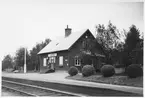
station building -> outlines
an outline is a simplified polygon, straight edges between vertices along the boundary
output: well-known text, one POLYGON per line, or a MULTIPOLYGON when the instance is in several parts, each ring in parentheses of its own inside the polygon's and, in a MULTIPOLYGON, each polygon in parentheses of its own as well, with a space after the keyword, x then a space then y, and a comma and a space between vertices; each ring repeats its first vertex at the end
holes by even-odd
MULTIPOLYGON (((77 32, 72 32, 72 29, 67 27, 65 30, 65 35, 61 40, 57 41, 52 41, 46 46, 38 53, 40 60, 40 72, 43 71, 47 70, 51 65, 54 65, 55 69, 58 70, 67 70, 72 66, 80 67, 81 65, 81 61, 79 57, 78 59, 78 54, 79 54, 82 48, 82 44, 84 43, 86 39, 95 39, 94 35, 91 33, 89 29, 85 29, 77 32)), ((100 47, 98 43, 98 48, 96 50, 96 55, 97 59, 95 61, 97 62, 92 66, 96 66, 99 65, 100 61, 100 57, 104 57, 104 56, 100 47)))

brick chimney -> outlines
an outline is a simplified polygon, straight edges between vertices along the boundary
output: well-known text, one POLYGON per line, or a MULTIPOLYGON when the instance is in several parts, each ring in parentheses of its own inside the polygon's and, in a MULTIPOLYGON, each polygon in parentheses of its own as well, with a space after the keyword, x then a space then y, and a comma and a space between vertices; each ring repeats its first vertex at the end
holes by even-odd
POLYGON ((67 37, 71 34, 71 30, 73 29, 69 28, 68 29, 68 24, 67 27, 65 30, 65 37, 67 37))

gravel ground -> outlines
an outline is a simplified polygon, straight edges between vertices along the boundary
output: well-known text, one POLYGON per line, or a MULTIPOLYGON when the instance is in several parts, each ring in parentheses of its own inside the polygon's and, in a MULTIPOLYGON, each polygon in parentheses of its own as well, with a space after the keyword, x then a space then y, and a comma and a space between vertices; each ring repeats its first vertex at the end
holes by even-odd
POLYGON ((15 96, 22 96, 20 94, 13 92, 10 91, 5 89, 2 89, 1 96, 12 96, 10 97, 15 96))

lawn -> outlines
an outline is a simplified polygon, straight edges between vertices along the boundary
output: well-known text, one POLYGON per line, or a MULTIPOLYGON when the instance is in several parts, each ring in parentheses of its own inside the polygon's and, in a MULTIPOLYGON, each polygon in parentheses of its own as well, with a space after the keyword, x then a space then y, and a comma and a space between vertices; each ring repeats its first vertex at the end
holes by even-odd
POLYGON ((120 85, 132 86, 139 87, 143 87, 143 77, 133 78, 128 78, 127 76, 123 75, 115 75, 111 77, 103 77, 102 75, 98 74, 87 77, 84 77, 80 74, 75 75, 77 76, 71 76, 65 77, 68 79, 72 79, 82 81, 87 81, 101 83, 113 84, 120 85))

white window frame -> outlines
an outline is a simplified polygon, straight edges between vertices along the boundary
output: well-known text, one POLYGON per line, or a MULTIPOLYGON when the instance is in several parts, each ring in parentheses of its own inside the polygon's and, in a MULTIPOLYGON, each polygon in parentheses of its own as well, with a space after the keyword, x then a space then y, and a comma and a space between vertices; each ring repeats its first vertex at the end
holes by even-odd
POLYGON ((81 66, 81 58, 80 60, 77 56, 75 59, 75 66, 81 66))

